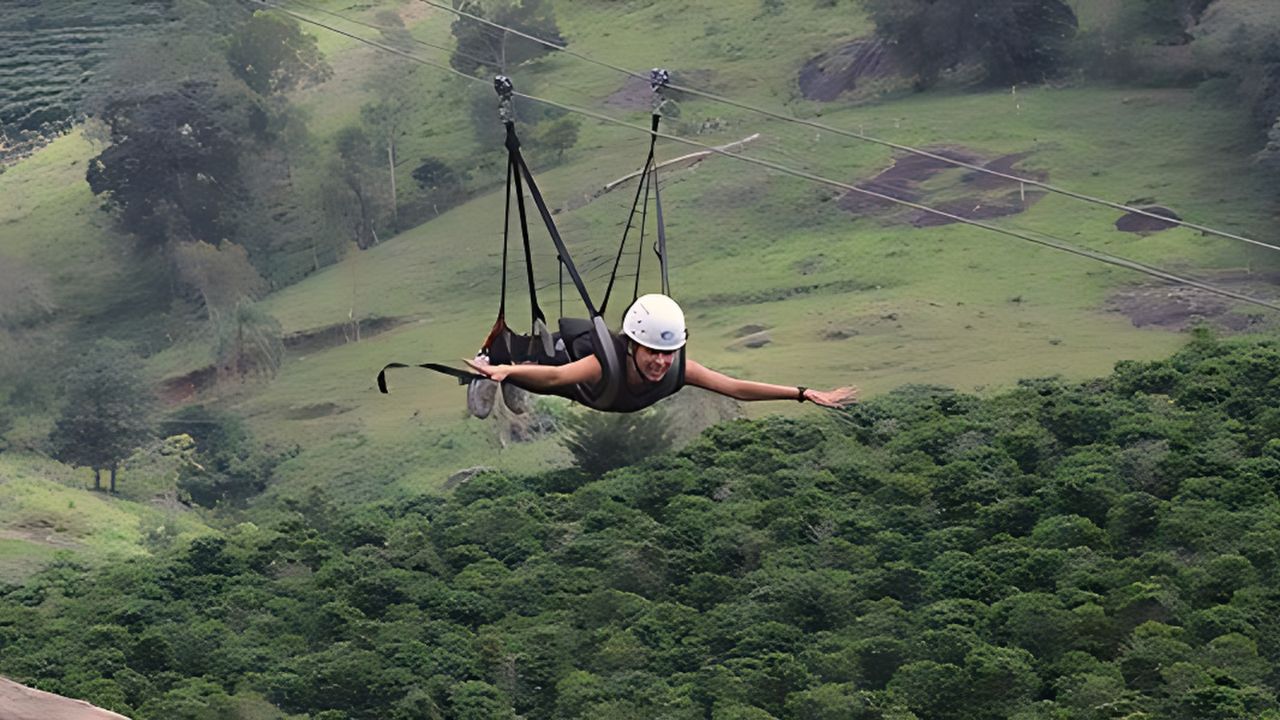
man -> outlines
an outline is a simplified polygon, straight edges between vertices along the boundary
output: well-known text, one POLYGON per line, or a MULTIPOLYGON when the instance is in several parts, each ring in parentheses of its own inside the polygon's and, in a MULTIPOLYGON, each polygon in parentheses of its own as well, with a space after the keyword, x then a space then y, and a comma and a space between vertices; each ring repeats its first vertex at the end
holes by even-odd
MULTIPOLYGON (((631 412, 645 408, 677 391, 685 384, 703 388, 741 401, 788 400, 808 401, 825 407, 840 408, 857 402, 858 389, 854 387, 842 387, 827 391, 743 380, 724 375, 685 357, 680 351, 686 344, 688 335, 683 312, 674 300, 662 294, 649 294, 638 298, 625 313, 622 333, 613 338, 620 357, 626 357, 626 378, 610 411, 631 412)), ((475 380, 469 390, 469 405, 474 415, 485 418, 491 410, 499 382, 512 381, 503 385, 505 401, 514 412, 522 412, 524 406, 514 385, 536 393, 572 396, 567 389, 599 382, 603 374, 598 357, 592 355, 576 360, 553 364, 491 364, 482 356, 465 362, 488 380, 475 380)))

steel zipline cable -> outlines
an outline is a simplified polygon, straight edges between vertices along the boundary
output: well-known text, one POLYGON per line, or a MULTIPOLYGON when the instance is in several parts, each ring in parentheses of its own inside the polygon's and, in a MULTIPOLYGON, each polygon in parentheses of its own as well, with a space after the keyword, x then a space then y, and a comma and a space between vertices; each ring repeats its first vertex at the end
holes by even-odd
MULTIPOLYGON (((1074 246, 1059 240, 1039 238, 863 188, 854 185, 776 163, 730 152, 720 148, 625 121, 597 112, 514 91, 515 96, 601 121, 697 148, 800 178, 911 208, 960 223, 1103 263, 1141 273, 1172 283, 1192 287, 1221 296, 1280 312, 1280 304, 1189 278, 1133 260, 1074 246)), ((362 43, 424 65, 437 68, 472 81, 490 85, 491 81, 458 70, 447 65, 424 59, 402 50, 336 28, 265 0, 256 0, 262 5, 284 13, 298 20, 339 34, 362 43)))
MULTIPOLYGON (((1159 220, 1171 224, 1213 235, 1246 243, 1274 251, 1280 251, 1280 246, 1203 225, 1166 216, 1151 211, 1079 192, 1034 179, 1002 172, 911 146, 882 139, 808 119, 794 117, 727 97, 672 82, 669 87, 675 90, 766 116, 778 120, 797 124, 889 148, 1033 187, 1074 199, 1159 220)), ((423 3, 538 43, 548 48, 620 73, 647 81, 647 75, 595 58, 567 47, 471 13, 431 0, 418 0, 423 3)))
MULTIPOLYGON (((301 0, 288 0, 291 5, 297 6, 312 12, 323 14, 351 24, 385 33, 399 31, 408 32, 408 28, 374 24, 363 21, 310 4, 301 0)), ((484 65, 488 60, 453 48, 408 36, 408 40, 415 44, 446 53, 454 53, 479 65, 484 65)), ((582 90, 564 84, 543 80, 548 86, 565 90, 583 96, 587 95, 582 90)))

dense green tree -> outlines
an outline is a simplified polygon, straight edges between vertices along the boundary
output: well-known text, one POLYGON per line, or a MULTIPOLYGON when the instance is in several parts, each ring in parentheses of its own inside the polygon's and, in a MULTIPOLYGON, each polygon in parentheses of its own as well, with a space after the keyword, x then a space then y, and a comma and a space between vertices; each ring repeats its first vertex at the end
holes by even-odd
POLYGON ((303 32, 296 21, 286 16, 266 11, 257 11, 232 33, 227 43, 226 58, 233 72, 258 94, 263 95, 285 92, 294 88, 326 79, 333 73, 317 48, 315 37, 303 32))
POLYGON ((49 439, 55 457, 68 464, 94 469, 94 489, 101 489, 100 474, 104 469, 110 472, 109 492, 115 492, 117 475, 121 462, 153 436, 152 416, 154 397, 143 376, 141 359, 117 343, 105 341, 94 346, 84 359, 70 371, 67 383, 67 402, 57 420, 49 439))
POLYGON ((1039 80, 1058 69, 1067 40, 1073 37, 1077 26, 1075 14, 1069 5, 1061 0, 864 0, 864 4, 876 26, 877 34, 888 41, 917 77, 917 85, 922 88, 934 85, 944 71, 953 70, 966 63, 980 64, 987 81, 1004 84, 1039 80))
POLYGON ((90 187, 117 215, 123 227, 137 237, 145 248, 158 248, 171 241, 217 241, 233 235, 230 210, 242 199, 239 157, 245 149, 245 139, 264 128, 265 114, 253 101, 225 89, 212 80, 194 79, 172 86, 135 85, 117 90, 98 113, 110 133, 111 145, 90 161, 87 178, 90 187))
MULTIPOLYGON (((493 73, 507 74, 509 69, 551 51, 546 46, 483 23, 460 16, 451 25, 457 45, 449 63, 456 69, 470 74, 483 70, 493 73)), ((555 21, 553 8, 549 0, 455 0, 455 6, 459 9, 490 20, 496 24, 513 28, 562 46, 565 42, 555 21)))

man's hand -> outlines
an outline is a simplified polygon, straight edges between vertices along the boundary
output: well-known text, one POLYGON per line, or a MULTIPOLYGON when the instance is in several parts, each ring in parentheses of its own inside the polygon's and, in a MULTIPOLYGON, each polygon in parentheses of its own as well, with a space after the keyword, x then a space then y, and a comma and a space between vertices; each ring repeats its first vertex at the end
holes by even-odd
POLYGON ((827 391, 819 391, 810 389, 805 392, 805 399, 821 406, 838 409, 842 409, 858 402, 859 388, 850 386, 842 387, 827 391))
POLYGON ((502 382, 508 375, 512 366, 506 365, 490 365, 483 356, 472 359, 463 358, 463 362, 477 372, 496 382, 502 382))

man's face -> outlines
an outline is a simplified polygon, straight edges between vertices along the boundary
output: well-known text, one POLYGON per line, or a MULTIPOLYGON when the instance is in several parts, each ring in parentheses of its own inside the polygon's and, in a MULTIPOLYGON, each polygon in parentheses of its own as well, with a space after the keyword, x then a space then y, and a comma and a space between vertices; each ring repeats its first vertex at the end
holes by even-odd
POLYGON ((636 344, 634 353, 635 364, 644 379, 650 382, 660 382, 672 365, 676 351, 658 351, 636 344))

